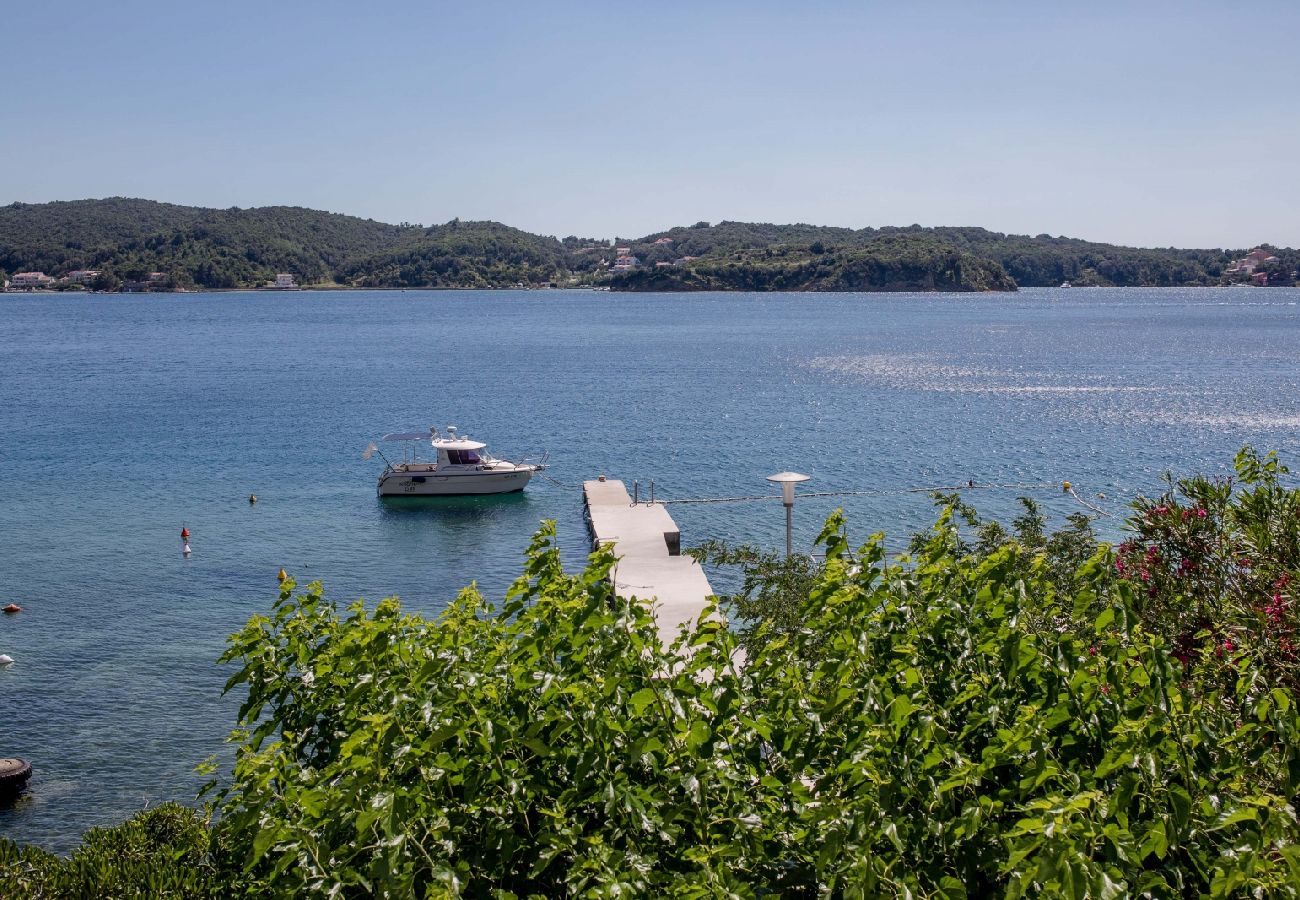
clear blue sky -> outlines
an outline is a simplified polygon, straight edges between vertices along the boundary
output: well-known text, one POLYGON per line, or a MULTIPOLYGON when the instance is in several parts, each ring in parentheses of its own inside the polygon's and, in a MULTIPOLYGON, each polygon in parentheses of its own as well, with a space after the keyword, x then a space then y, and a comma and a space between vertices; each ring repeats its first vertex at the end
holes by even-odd
POLYGON ((1049 233, 1148 246, 1300 245, 1300 4, 1129 2, 722 2, 580 3, 404 2, 66 2, 6 4, 0 86, 4 115, 0 151, 0 203, 121 195, 216 207, 297 204, 399 223, 489 218, 550 235, 633 236, 700 220, 800 221, 857 227, 882 224, 977 225, 1018 233, 1049 233))

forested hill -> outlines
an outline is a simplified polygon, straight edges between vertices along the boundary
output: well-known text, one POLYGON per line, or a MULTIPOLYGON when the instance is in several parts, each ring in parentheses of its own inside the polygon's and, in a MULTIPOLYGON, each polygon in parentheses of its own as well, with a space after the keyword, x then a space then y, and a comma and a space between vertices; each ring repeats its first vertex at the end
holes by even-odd
MULTIPOLYGON (((617 290, 1005 290, 1071 281, 1079 285, 1190 285, 1227 283, 1229 266, 1247 250, 1136 249, 1061 237, 1005 235, 980 228, 846 228, 725 222, 681 227, 635 239, 604 240, 539 236, 494 222, 450 222, 435 226, 398 225, 297 207, 209 209, 122 198, 0 206, 0 276, 39 270, 57 278, 78 269, 102 272, 90 285, 107 291, 158 271, 165 276, 161 284, 176 288, 258 287, 281 272, 292 273, 304 285, 375 287, 479 287, 605 285, 617 290), (614 271, 620 255, 636 257, 614 271)), ((1270 271, 1270 283, 1284 283, 1300 262, 1295 250, 1268 248, 1279 258, 1270 271)))

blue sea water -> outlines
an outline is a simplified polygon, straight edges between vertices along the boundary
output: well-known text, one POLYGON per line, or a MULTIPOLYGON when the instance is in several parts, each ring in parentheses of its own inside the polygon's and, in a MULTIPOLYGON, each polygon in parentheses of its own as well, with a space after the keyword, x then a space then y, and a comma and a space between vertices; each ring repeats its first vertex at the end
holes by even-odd
MULTIPOLYGON (((30 795, 0 815, 0 835, 66 852, 89 826, 114 823, 161 799, 192 800, 200 779, 193 766, 221 749, 238 701, 220 696, 227 673, 215 663, 227 634, 272 603, 280 566, 303 582, 319 578, 338 601, 399 595, 408 608, 433 614, 470 581, 498 599, 519 571, 522 553, 541 519, 556 519, 567 566, 580 567, 587 548, 578 490, 538 479, 522 495, 392 506, 374 496, 380 461, 361 459, 362 448, 385 432, 457 424, 506 458, 549 451, 555 480, 570 484, 603 473, 674 498, 767 494, 764 475, 791 468, 814 476, 805 491, 893 491, 869 496, 803 499, 796 504, 796 542, 806 549, 828 511, 842 504, 855 540, 882 529, 896 550, 934 517, 928 496, 907 489, 954 484, 1044 484, 1050 487, 971 492, 982 512, 1013 516, 1017 492, 1040 498, 1056 519, 1083 508, 1054 485, 1068 478, 1089 501, 1116 514, 1136 492, 1157 492, 1163 472, 1223 472, 1243 442, 1300 456, 1300 289, 1039 289, 1008 295, 613 294, 586 292, 381 292, 195 295, 3 296, 0 311, 0 604, 17 601, 25 611, 0 618, 0 650, 18 661, 0 673, 0 756, 23 755, 37 767, 30 795), (180 554, 181 526, 191 531, 192 557, 180 554)), ((709 537, 780 547, 785 523, 778 503, 672 506, 687 544, 709 537)))

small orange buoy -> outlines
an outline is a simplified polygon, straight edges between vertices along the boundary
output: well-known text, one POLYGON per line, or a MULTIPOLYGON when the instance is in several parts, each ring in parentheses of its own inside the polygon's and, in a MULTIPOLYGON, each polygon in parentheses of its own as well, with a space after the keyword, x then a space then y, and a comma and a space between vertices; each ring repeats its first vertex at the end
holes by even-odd
POLYGON ((1064 481, 1062 485, 1063 489, 1063 492, 1070 492, 1072 488, 1072 484, 1068 481, 1064 481))
POLYGON ((186 542, 190 536, 190 534, 187 528, 183 526, 181 533, 181 539, 186 542))
POLYGON ((14 614, 22 611, 22 607, 15 603, 11 603, 3 607, 2 611, 7 614, 14 614))
POLYGON ((282 582, 286 580, 288 576, 282 567, 278 572, 277 577, 279 582, 283 583, 282 582))

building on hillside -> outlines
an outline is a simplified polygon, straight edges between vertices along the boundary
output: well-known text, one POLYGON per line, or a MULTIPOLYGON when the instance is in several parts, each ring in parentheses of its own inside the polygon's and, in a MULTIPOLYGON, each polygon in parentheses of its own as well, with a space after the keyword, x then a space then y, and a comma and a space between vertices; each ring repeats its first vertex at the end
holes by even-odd
POLYGON ((83 284, 83 285, 91 283, 102 274, 100 270, 91 270, 79 269, 68 273, 63 280, 69 283, 83 284))
POLYGON ((299 286, 296 281, 294 275, 287 273, 278 273, 274 281, 268 281, 265 286, 267 289, 288 290, 298 290, 299 286))
POLYGON ((1276 263, 1280 261, 1278 257, 1270 252, 1261 248, 1257 248, 1247 253, 1242 259, 1234 260, 1232 266, 1225 270, 1226 274, 1233 275, 1244 275, 1253 277, 1257 269, 1262 266, 1276 263))
POLYGON ((637 268, 641 262, 637 257, 629 255, 622 255, 617 258, 613 268, 614 271, 625 271, 637 268))
POLYGON ((668 245, 674 243, 674 239, 667 237, 662 237, 654 241, 654 245, 668 245))
POLYGON ((55 284, 56 279, 41 272, 21 272, 13 275, 10 279, 7 290, 23 290, 28 291, 48 288, 55 284))
POLYGON ((615 252, 617 256, 627 256, 630 252, 630 247, 616 247, 615 252))

